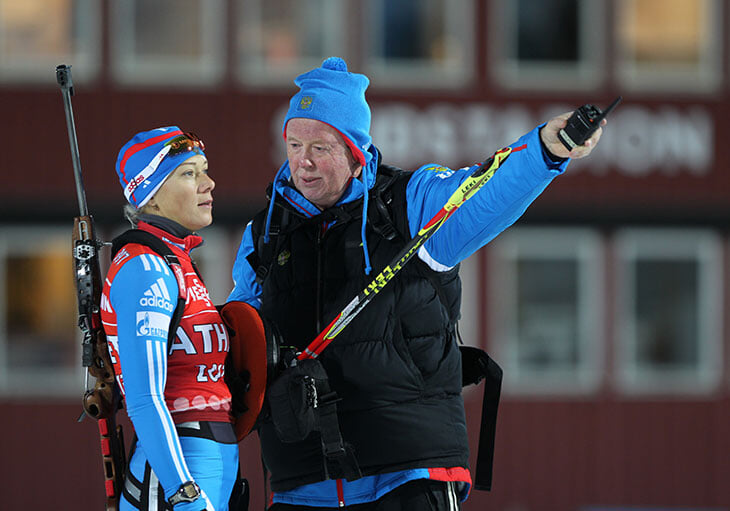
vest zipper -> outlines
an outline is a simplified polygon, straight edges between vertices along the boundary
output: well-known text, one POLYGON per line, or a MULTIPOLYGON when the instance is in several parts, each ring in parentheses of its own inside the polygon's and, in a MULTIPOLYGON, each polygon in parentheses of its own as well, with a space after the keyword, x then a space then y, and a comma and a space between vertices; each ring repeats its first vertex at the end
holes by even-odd
POLYGON ((325 225, 320 225, 317 230, 316 246, 317 258, 317 263, 316 306, 316 335, 323 329, 321 322, 322 312, 321 294, 322 296, 322 249, 321 251, 322 244, 323 232, 325 225))
POLYGON ((343 481, 342 479, 338 479, 337 478, 336 483, 338 502, 338 506, 341 508, 345 506, 344 495, 343 485, 343 481))

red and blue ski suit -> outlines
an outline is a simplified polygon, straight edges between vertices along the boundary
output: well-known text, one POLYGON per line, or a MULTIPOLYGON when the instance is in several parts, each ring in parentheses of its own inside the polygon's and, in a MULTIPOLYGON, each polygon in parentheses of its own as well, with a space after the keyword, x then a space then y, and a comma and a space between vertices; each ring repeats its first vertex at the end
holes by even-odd
POLYGON ((172 342, 168 342, 169 327, 179 297, 179 286, 170 266, 149 247, 134 243, 127 244, 116 253, 106 277, 101 303, 102 319, 116 376, 124 396, 128 415, 135 429, 136 439, 119 509, 158 509, 159 502, 166 501, 186 481, 194 480, 201 488, 204 498, 191 503, 181 503, 175 506, 175 511, 225 510, 238 472, 238 447, 232 427, 230 391, 224 381, 224 365, 229 346, 228 334, 221 319, 191 261, 190 251, 202 243, 202 238, 192 234, 180 239, 148 223, 139 222, 138 228, 156 235, 165 242, 178 258, 184 274, 184 311, 172 342))

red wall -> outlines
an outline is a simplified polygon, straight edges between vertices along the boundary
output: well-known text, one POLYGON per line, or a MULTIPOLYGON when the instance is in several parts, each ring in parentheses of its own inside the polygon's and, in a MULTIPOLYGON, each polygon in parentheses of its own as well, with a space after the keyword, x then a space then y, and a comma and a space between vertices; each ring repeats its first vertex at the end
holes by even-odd
MULTIPOLYGON (((697 401, 627 402, 608 397, 596 401, 506 400, 500 406, 492 492, 473 491, 464 508, 468 510, 575 511, 593 509, 730 509, 728 478, 730 474, 730 399, 726 396, 697 401)), ((72 509, 80 511, 102 509, 104 503, 103 482, 96 424, 89 419, 77 424, 81 403, 32 400, 24 402, 0 402, 2 417, 0 424, 0 477, 7 491, 3 498, 2 509, 72 509)), ((252 509, 262 509, 263 491, 261 464, 256 439, 253 435, 241 444, 243 474, 252 482, 252 509)), ((467 407, 472 452, 476 452, 480 399, 476 391, 467 407)), ((125 420, 127 434, 132 429, 125 420)))

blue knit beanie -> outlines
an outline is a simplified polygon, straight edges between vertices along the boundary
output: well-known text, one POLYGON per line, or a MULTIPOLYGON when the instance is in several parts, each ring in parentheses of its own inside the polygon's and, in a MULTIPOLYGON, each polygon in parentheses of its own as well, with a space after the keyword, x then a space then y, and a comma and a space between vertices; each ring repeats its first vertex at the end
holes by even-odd
POLYGON ((365 91, 369 84, 369 80, 365 75, 348 72, 345 61, 337 57, 329 57, 321 66, 299 76, 295 79, 295 83, 301 90, 291 98, 290 105, 283 124, 283 133, 286 138, 286 125, 291 118, 306 118, 321 121, 335 128, 340 134, 358 162, 364 167, 373 157, 368 151, 372 141, 370 134, 371 112, 365 97, 365 91))
POLYGON ((138 133, 120 149, 116 163, 116 170, 126 198, 128 202, 137 208, 142 207, 157 191, 162 185, 167 177, 181 164, 195 154, 205 155, 202 149, 202 143, 191 147, 176 154, 168 155, 173 147, 171 143, 177 139, 192 139, 177 126, 169 126, 138 133))

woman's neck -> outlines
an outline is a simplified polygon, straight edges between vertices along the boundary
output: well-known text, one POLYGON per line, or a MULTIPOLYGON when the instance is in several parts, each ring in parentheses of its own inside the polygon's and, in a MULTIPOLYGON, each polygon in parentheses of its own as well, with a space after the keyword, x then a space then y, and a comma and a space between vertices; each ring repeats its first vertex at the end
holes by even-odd
POLYGON ((138 216, 139 220, 158 228, 159 228, 169 233, 178 238, 182 239, 192 234, 193 232, 178 223, 166 217, 147 213, 143 213, 138 216))

